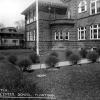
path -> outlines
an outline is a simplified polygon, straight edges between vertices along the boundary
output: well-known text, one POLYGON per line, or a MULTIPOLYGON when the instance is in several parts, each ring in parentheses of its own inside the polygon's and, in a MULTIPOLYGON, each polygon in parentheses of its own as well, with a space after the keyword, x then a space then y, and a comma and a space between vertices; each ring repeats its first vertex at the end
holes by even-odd
MULTIPOLYGON (((34 64, 36 65, 32 65, 31 68, 32 69, 36 69, 34 70, 38 69, 43 68, 41 69, 46 68, 46 65, 44 64, 34 64)), ((56 67, 67 66, 72 64, 68 61, 62 61, 64 62, 59 62, 56 67)), ((90 63, 91 62, 87 59, 84 59, 80 60, 78 64, 90 63)))

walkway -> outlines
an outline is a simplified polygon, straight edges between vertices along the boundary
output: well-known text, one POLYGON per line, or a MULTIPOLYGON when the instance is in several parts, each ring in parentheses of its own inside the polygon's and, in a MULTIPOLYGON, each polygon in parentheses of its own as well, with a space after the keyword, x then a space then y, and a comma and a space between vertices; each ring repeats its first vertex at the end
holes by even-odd
MULTIPOLYGON (((46 68, 46 65, 44 64, 34 64, 36 65, 32 65, 31 68, 32 69, 36 69, 34 70, 38 69, 43 68, 41 69, 46 68)), ((68 61, 62 61, 64 62, 59 62, 56 67, 67 66, 72 64, 68 61)), ((78 64, 90 63, 91 62, 87 59, 84 59, 80 60, 78 64)))

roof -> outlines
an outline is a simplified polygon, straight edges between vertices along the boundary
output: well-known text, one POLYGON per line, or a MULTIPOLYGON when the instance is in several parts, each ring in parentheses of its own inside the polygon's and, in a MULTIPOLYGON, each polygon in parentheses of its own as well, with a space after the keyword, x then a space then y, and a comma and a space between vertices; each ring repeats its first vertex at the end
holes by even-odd
MULTIPOLYGON (((38 0, 40 6, 41 3, 42 5, 51 5, 51 6, 64 7, 67 8, 68 5, 67 2, 65 3, 65 2, 63 2, 64 0, 38 0)), ((22 14, 25 14, 30 9, 32 8, 35 7, 36 4, 35 4, 36 2, 34 2, 26 9, 22 13, 22 14)), ((66 1, 67 1, 67 0, 66 1)))
POLYGON ((3 27, 5 28, 0 28, 0 33, 18 33, 18 30, 16 28, 12 27, 3 27))

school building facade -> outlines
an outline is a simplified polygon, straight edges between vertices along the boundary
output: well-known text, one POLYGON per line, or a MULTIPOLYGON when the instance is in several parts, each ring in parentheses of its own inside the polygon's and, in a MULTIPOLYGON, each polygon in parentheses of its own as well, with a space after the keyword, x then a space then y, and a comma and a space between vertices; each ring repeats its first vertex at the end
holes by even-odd
MULTIPOLYGON (((64 47, 70 49, 68 48, 76 49, 84 47, 92 49, 90 48, 100 47, 100 0, 38 0, 38 6, 39 12, 38 10, 39 18, 39 52, 42 53, 49 51, 57 47, 64 47)), ((32 3, 27 9, 24 10, 22 14, 25 15, 25 23, 26 45, 28 48, 32 48, 37 46, 36 42, 37 40, 36 35, 37 37, 36 28, 36 2, 32 3)))

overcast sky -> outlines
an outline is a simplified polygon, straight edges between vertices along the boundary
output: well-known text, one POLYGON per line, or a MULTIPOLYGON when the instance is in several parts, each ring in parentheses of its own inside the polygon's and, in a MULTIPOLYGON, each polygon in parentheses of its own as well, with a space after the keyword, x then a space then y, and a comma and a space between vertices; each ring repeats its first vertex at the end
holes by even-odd
POLYGON ((14 26, 14 22, 21 19, 24 19, 24 17, 25 16, 21 15, 21 12, 27 8, 33 1, 34 3, 34 0, 0 0, 0 23, 6 24, 4 25, 7 26, 14 26))

